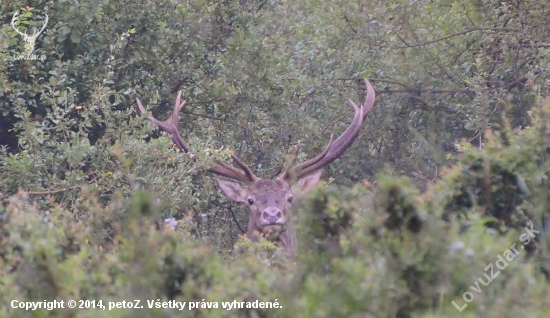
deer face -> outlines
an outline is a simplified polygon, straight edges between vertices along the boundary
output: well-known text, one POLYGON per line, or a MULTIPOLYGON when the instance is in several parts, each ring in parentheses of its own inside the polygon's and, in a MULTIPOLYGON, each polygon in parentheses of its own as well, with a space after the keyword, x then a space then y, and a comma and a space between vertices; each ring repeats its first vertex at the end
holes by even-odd
POLYGON ((290 210, 296 196, 300 196, 314 187, 318 182, 321 175, 321 170, 302 178, 296 184, 292 186, 286 181, 282 179, 264 180, 258 180, 250 184, 248 188, 244 188, 238 183, 224 179, 216 179, 216 182, 227 198, 248 207, 250 212, 247 236, 252 240, 257 241, 259 234, 264 234, 269 240, 276 241, 282 241, 284 246, 285 237, 283 237, 287 231, 292 234, 293 229, 289 226, 290 210))
POLYGON ((267 233, 267 229, 272 229, 278 232, 283 229, 286 223, 288 211, 289 211, 294 197, 290 190, 289 184, 281 180, 260 180, 250 185, 246 191, 245 205, 248 205, 250 210, 250 218, 252 222, 252 227, 256 229, 262 229, 262 233, 267 233))

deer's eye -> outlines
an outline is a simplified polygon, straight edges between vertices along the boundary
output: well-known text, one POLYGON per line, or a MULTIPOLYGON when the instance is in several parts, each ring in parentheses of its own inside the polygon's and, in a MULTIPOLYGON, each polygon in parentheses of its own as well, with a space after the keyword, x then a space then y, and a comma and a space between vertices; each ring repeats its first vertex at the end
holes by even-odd
POLYGON ((286 200, 290 203, 294 202, 293 201, 293 197, 292 196, 290 197, 286 200))
POLYGON ((249 205, 253 205, 254 204, 254 200, 250 198, 248 200, 249 205))

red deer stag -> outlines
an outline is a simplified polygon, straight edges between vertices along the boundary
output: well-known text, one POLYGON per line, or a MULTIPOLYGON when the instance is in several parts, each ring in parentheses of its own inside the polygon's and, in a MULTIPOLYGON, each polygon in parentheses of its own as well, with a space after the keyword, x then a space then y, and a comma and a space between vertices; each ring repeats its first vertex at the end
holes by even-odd
MULTIPOLYGON (((369 81, 365 79, 366 89, 366 96, 364 104, 359 108, 350 98, 348 102, 355 109, 355 115, 349 127, 334 141, 332 137, 323 151, 318 156, 298 165, 293 164, 300 148, 300 142, 298 142, 293 159, 282 174, 274 180, 263 180, 253 174, 249 167, 235 155, 231 155, 234 167, 215 158, 216 165, 208 169, 211 173, 239 181, 249 186, 245 189, 238 183, 226 179, 214 178, 225 196, 231 200, 249 206, 250 214, 246 237, 253 241, 257 241, 260 233, 278 245, 283 247, 287 256, 291 258, 296 247, 296 234, 290 216, 290 209, 295 195, 303 194, 314 187, 320 179, 323 167, 329 164, 342 155, 350 146, 359 133, 364 119, 373 107, 375 100, 375 92, 369 81)), ((162 130, 170 134, 175 145, 186 153, 193 152, 178 132, 179 114, 185 105, 185 101, 181 101, 181 90, 177 96, 172 115, 165 121, 159 121, 151 115, 147 117, 162 130)), ((140 100, 136 99, 138 107, 142 115, 146 112, 140 100)))

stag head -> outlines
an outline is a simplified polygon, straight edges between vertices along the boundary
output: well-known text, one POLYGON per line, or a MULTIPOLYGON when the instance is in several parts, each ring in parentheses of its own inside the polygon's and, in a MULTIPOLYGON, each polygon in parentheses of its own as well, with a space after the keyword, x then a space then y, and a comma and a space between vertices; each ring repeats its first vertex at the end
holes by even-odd
POLYGON ((224 179, 216 178, 216 182, 226 197, 233 201, 240 203, 248 207, 250 211, 249 221, 247 231, 247 237, 253 241, 258 241, 258 235, 262 234, 268 239, 278 243, 285 248, 288 255, 290 256, 295 247, 295 240, 294 230, 292 226, 290 211, 294 198, 312 189, 317 184, 323 171, 319 171, 299 179, 298 182, 292 185, 286 180, 279 178, 271 180, 258 180, 252 183, 245 189, 238 183, 224 179))
MULTIPOLYGON (((248 206, 250 214, 246 237, 256 242, 260 234, 284 248, 287 255, 291 258, 296 247, 296 238, 293 223, 290 219, 290 209, 295 198, 300 196, 314 188, 319 181, 322 173, 321 169, 341 156, 351 145, 359 133, 363 120, 373 107, 375 99, 375 91, 365 78, 366 91, 367 95, 364 104, 360 107, 348 98, 349 104, 354 108, 355 116, 348 128, 334 141, 332 137, 323 151, 318 156, 298 165, 293 164, 300 149, 300 141, 297 145, 290 163, 280 176, 271 180, 263 180, 254 175, 247 165, 236 156, 232 154, 233 166, 215 158, 217 164, 208 170, 212 173, 244 183, 248 187, 242 187, 240 183, 216 177, 216 182, 226 197, 231 200, 248 206)), ((152 116, 147 117, 162 130, 172 135, 173 142, 180 149, 186 152, 193 152, 178 132, 179 113, 186 103, 181 101, 181 90, 177 97, 172 116, 165 121, 160 121, 152 116)), ((137 103, 140 113, 145 114, 145 109, 138 98, 137 103)))

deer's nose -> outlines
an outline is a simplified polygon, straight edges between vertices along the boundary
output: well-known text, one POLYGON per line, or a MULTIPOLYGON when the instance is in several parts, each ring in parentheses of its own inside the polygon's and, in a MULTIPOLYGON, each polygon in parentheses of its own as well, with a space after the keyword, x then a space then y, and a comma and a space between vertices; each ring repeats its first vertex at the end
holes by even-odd
POLYGON ((270 223, 275 223, 282 218, 282 211, 279 209, 275 207, 269 207, 265 209, 262 214, 263 219, 269 222, 270 223))

